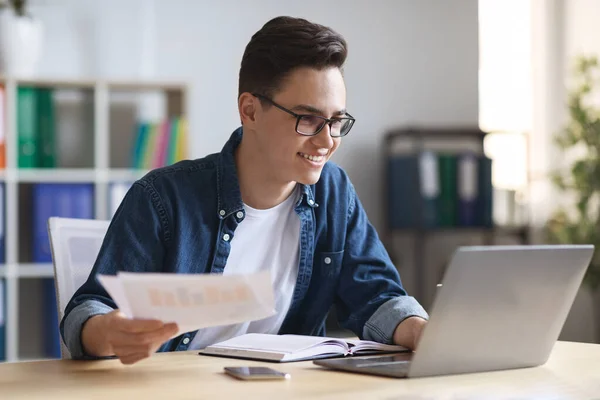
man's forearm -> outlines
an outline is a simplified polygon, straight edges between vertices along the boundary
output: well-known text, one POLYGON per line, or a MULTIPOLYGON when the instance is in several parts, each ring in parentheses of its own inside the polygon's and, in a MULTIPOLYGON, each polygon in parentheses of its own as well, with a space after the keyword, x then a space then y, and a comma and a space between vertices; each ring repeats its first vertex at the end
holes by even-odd
MULTIPOLYGON (((425 322, 428 318, 428 314, 416 300, 409 296, 398 296, 388 301, 378 308, 377 310, 366 323, 362 333, 365 339, 388 344, 398 343, 396 340, 399 324, 414 317, 418 317, 425 322)), ((409 334, 404 331, 407 326, 413 327, 410 321, 399 330, 404 333, 399 337, 404 344, 405 335, 409 334)))
POLYGON ((412 349, 416 349, 423 330, 427 322, 426 320, 420 317, 410 317, 399 323, 394 332, 393 339, 394 344, 400 345, 412 349))
MULTIPOLYGON (((61 325, 62 329, 63 339, 70 353, 72 358, 77 359, 85 358, 92 355, 87 353, 82 343, 83 337, 83 328, 93 317, 111 312, 113 309, 107 305, 97 300, 87 300, 76 307, 66 314, 61 325)), ((96 328, 89 331, 91 332, 86 332, 86 336, 92 332, 97 332, 96 328)))
POLYGON ((104 329, 104 315, 97 315, 92 317, 83 325, 81 333, 81 339, 83 350, 87 355, 98 357, 105 357, 114 355, 113 351, 106 340, 106 329, 104 329))

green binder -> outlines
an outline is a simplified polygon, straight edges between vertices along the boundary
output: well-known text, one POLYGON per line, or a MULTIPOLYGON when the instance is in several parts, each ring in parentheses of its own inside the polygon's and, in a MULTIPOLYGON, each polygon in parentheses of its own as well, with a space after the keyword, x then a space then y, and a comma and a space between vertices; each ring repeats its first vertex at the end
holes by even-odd
POLYGON ((18 87, 17 94, 17 123, 18 145, 18 168, 36 168, 38 165, 38 142, 37 138, 38 122, 36 104, 36 98, 37 94, 35 89, 31 87, 18 87))
POLYGON ((438 215, 438 220, 441 227, 452 227, 457 225, 457 159, 456 155, 450 154, 439 154, 438 159, 439 170, 440 188, 438 215))
POLYGON ((38 88, 37 91, 38 130, 39 145, 38 148, 38 167, 45 168, 56 168, 55 130, 55 115, 53 97, 53 90, 48 88, 38 88))

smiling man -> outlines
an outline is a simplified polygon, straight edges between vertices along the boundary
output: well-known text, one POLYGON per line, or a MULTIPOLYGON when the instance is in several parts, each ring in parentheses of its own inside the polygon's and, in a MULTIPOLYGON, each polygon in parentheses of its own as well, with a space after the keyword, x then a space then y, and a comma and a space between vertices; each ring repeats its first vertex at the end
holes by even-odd
POLYGON ((402 287, 399 276, 368 218, 346 173, 338 166, 328 161, 351 130, 355 120, 346 110, 346 91, 342 70, 347 54, 347 44, 340 35, 329 28, 297 18, 279 17, 268 22, 252 37, 243 55, 239 77, 238 108, 242 126, 235 130, 220 153, 152 171, 133 185, 114 217, 90 276, 69 302, 61 326, 64 341, 74 358, 117 357, 125 364, 134 363, 156 352, 195 349, 245 333, 289 333, 324 336, 326 318, 331 306, 335 305, 340 324, 362 338, 415 348, 427 318, 426 312, 402 287), (126 319, 96 280, 96 274, 114 274, 119 271, 149 272, 246 274, 265 270, 271 271, 277 314, 262 320, 183 333, 175 338, 177 326, 159 321, 126 319))

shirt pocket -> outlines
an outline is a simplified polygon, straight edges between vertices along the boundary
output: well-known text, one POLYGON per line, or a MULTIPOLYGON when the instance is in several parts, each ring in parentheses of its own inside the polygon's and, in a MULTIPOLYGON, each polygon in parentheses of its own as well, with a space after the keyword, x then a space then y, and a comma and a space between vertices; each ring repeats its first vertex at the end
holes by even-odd
POLYGON ((320 252, 319 257, 321 275, 329 278, 333 278, 338 276, 340 272, 343 259, 344 251, 330 252, 320 252))

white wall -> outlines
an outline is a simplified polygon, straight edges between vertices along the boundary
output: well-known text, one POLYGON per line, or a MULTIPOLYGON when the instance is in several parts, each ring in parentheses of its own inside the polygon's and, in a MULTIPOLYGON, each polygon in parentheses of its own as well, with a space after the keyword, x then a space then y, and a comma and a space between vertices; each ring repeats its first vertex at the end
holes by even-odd
POLYGON ((332 27, 345 36, 349 44, 349 56, 346 68, 348 92, 347 108, 358 120, 351 134, 345 139, 334 159, 348 171, 375 226, 382 227, 381 192, 381 139, 387 129, 408 124, 437 125, 476 125, 478 118, 478 33, 476 0, 441 1, 379 0, 374 1, 308 0, 293 3, 273 0, 250 1, 144 0, 51 0, 34 0, 34 10, 46 23, 47 43, 40 74, 46 76, 95 76, 129 78, 141 75, 188 80, 192 86, 190 116, 193 156, 198 157, 218 151, 238 123, 236 105, 238 69, 243 51, 252 34, 271 18, 278 15, 301 16, 332 27))

